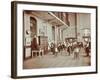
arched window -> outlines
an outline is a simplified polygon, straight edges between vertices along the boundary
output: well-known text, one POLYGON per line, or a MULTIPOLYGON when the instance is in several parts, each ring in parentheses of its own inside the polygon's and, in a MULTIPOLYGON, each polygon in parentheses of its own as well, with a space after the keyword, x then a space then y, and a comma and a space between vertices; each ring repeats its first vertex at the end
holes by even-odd
POLYGON ((37 35, 37 22, 35 18, 34 17, 30 17, 30 25, 31 37, 35 37, 33 36, 37 35))

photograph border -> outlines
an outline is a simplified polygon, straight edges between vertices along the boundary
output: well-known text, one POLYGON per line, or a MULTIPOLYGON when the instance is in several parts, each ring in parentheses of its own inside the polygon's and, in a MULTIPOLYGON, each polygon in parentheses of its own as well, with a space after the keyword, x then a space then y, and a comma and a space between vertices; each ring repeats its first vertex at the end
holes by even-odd
POLYGON ((55 76, 59 76, 74 75, 89 74, 99 73, 98 72, 97 62, 98 58, 97 60, 98 54, 97 56, 97 51, 98 47, 97 49, 98 40, 97 42, 98 38, 98 31, 97 33, 98 29, 98 24, 97 26, 98 22, 98 10, 97 6, 82 5, 78 5, 68 4, 64 4, 52 3, 48 3, 34 2, 19 1, 12 1, 11 4, 11 77, 13 78, 17 78, 15 79, 20 78, 25 78, 40 77, 46 77, 55 76), (85 72, 75 73, 71 73, 57 74, 53 74, 47 75, 49 74, 45 75, 37 75, 23 76, 17 76, 17 4, 26 4, 31 5, 29 4, 39 5, 54 6, 71 7, 87 8, 92 8, 96 10, 96 26, 95 24, 96 28, 96 34, 95 32, 96 36, 96 44, 95 42, 96 46, 96 57, 95 60, 96 58, 96 63, 95 68, 96 66, 96 71, 94 72, 85 72))

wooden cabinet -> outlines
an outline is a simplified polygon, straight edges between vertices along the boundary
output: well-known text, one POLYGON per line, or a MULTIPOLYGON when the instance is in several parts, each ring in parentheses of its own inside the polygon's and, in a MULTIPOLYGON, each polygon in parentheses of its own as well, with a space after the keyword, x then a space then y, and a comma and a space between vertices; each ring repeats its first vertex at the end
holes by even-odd
POLYGON ((39 45, 42 50, 44 50, 44 54, 47 54, 48 50, 48 37, 46 36, 39 36, 38 40, 39 38, 39 45))

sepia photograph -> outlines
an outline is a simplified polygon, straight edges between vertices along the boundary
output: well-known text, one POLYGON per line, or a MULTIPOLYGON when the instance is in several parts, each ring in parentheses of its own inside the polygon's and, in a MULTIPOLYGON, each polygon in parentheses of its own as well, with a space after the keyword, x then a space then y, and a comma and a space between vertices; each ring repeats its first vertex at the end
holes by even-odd
POLYGON ((90 66, 91 64, 91 20, 91 14, 87 13, 80 13, 64 12, 60 12, 42 11, 29 11, 25 10, 23 11, 24 23, 24 48, 23 46, 24 50, 23 56, 24 54, 23 63, 23 69, 29 69, 42 68, 46 68, 63 67, 73 67, 90 66))
POLYGON ((75 75, 86 74, 92 74, 97 73, 97 22, 97 6, 76 5, 64 4, 41 3, 32 2, 14 1, 11 4, 11 23, 12 21, 11 28, 11 77, 14 78, 40 77, 53 76, 75 75))

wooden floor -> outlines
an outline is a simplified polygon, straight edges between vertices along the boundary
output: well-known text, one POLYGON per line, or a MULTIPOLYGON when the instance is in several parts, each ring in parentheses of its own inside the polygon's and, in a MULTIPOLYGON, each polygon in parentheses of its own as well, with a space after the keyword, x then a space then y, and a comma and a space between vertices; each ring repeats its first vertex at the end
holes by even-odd
POLYGON ((34 69, 39 68, 46 68, 61 67, 74 67, 85 66, 89 66, 90 64, 90 57, 85 57, 86 54, 85 53, 83 49, 81 49, 79 57, 80 58, 74 59, 74 55, 72 53, 69 57, 68 55, 64 50, 61 55, 61 53, 57 53, 59 54, 56 56, 51 54, 53 53, 50 52, 46 55, 34 57, 30 59, 24 61, 23 68, 26 69, 32 69, 36 68, 34 69))

